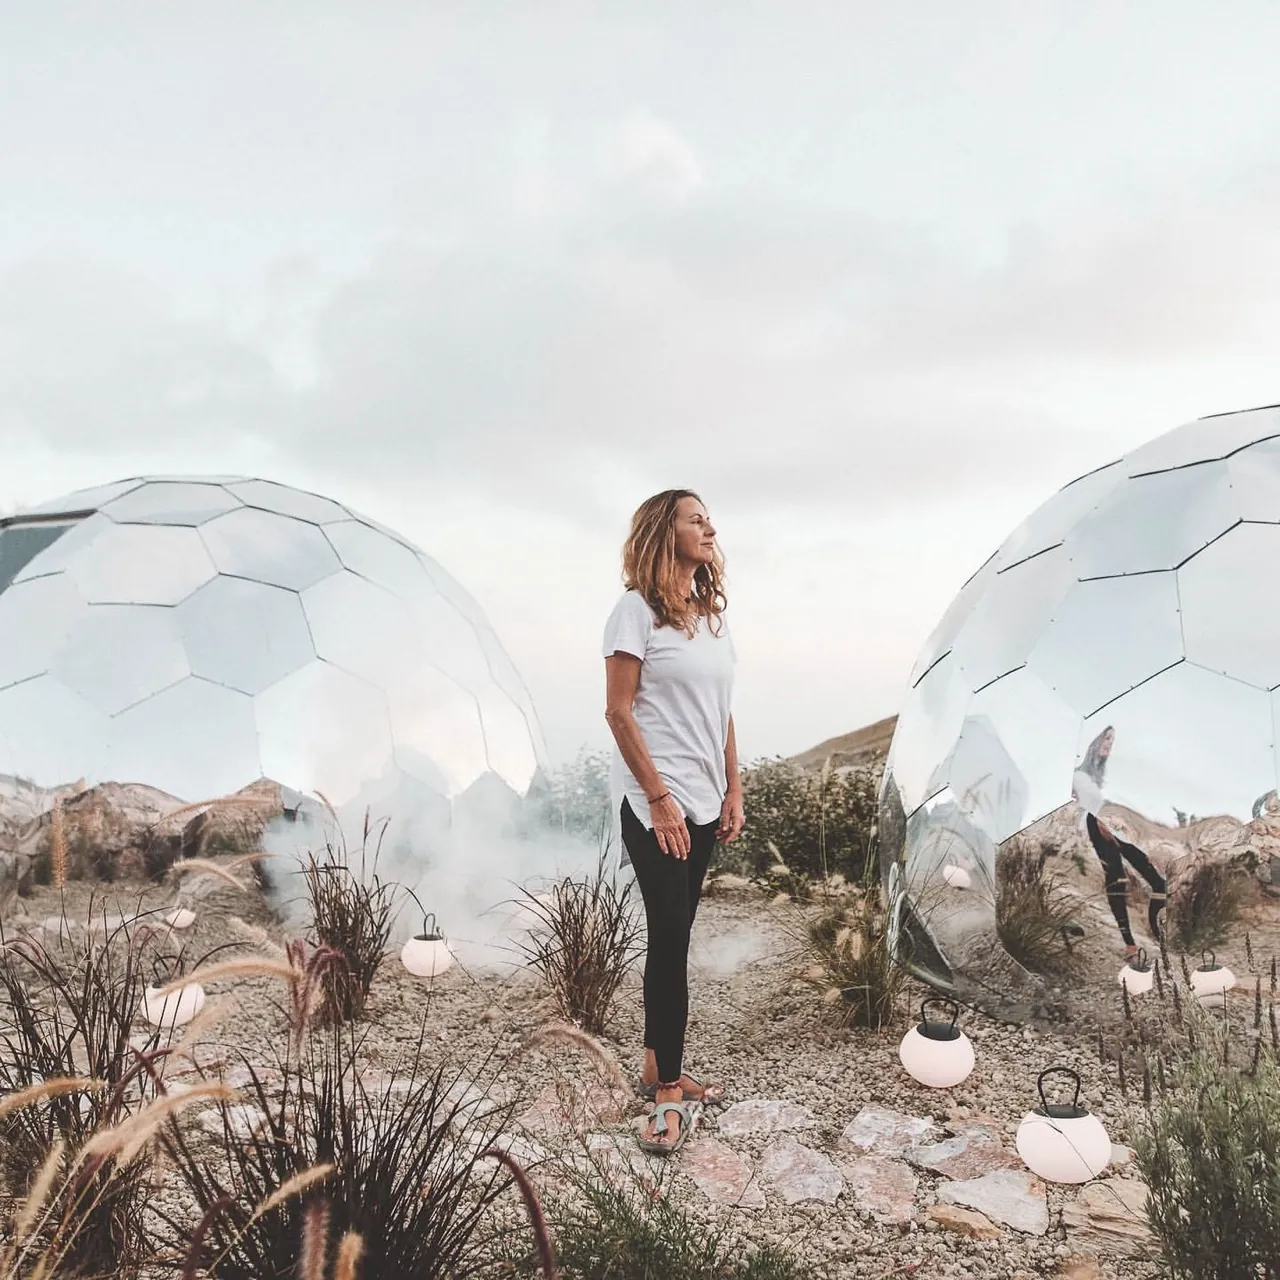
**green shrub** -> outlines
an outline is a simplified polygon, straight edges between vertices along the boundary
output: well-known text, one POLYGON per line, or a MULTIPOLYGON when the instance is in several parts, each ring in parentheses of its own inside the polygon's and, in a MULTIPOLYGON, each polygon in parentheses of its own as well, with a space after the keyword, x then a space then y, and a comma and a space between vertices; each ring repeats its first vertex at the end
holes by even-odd
POLYGON ((571 763, 536 779, 520 807, 516 833, 530 839, 548 830, 595 840, 611 825, 610 805, 611 801, 610 782, 611 757, 608 752, 592 751, 583 747, 571 763))
POLYGON ((876 864, 871 855, 877 810, 878 777, 873 769, 809 772, 781 758, 759 760, 742 769, 745 827, 738 839, 720 850, 719 868, 767 880, 772 866, 784 864, 795 883, 821 881, 837 874, 852 883, 862 883, 869 868, 874 875, 876 864))
POLYGON ((1170 1275, 1180 1280, 1274 1280, 1280 1276, 1280 1071, 1275 1053, 1258 1038, 1253 1049, 1233 1044, 1231 1028, 1183 1000, 1183 1012, 1190 1037, 1172 1071, 1161 1066, 1160 1077, 1167 1087, 1153 1091, 1151 1101, 1134 1141, 1138 1167, 1149 1189, 1148 1216, 1170 1275))
POLYGON ((1075 964, 1068 929, 1078 911, 1078 906, 1053 873, 1046 870, 1046 860, 1053 850, 1047 842, 1038 844, 1020 835, 1007 840, 997 853, 995 863, 996 930, 1002 944, 1009 955, 1030 971, 1045 974, 1060 973, 1070 970, 1075 964))
POLYGON ((1235 859, 1210 859, 1200 861, 1172 883, 1167 910, 1169 939, 1176 949, 1188 953, 1196 953, 1225 943, 1253 889, 1253 880, 1247 868, 1235 859))

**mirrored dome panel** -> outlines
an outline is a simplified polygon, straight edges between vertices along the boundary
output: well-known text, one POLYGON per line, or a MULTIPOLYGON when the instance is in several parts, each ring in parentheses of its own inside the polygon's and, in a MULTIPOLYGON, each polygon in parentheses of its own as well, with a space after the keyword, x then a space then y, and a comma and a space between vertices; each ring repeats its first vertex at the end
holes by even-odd
POLYGON ((529 694, 480 607, 442 567, 402 537, 332 500, 272 481, 233 476, 138 477, 71 494, 0 521, 0 771, 47 786, 108 781, 143 782, 191 803, 226 794, 265 776, 296 793, 322 792, 338 808, 375 803, 392 817, 398 795, 411 796, 414 813, 444 813, 486 778, 509 793, 525 793, 546 756, 529 694))
POLYGON ((1195 968, 1204 951, 1246 968, 1244 931, 1280 927, 1280 609, 1271 598, 1280 568, 1280 410, 1269 407, 1193 421, 1068 485, 1021 524, 961 589, 916 660, 887 761, 880 799, 880 855, 900 952, 916 973, 960 999, 1012 1018, 1075 1018, 1115 1004, 1121 967, 1154 961, 1180 977, 1180 954, 1195 968))

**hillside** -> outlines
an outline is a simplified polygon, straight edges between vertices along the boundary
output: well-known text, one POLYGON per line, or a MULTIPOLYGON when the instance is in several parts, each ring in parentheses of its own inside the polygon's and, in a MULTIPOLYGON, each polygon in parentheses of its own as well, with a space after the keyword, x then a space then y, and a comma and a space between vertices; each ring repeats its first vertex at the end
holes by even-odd
POLYGON ((791 758, 793 762, 805 768, 817 768, 830 756, 833 768, 869 763, 877 757, 882 758, 887 753, 898 717, 894 715, 857 730, 830 738, 791 758))

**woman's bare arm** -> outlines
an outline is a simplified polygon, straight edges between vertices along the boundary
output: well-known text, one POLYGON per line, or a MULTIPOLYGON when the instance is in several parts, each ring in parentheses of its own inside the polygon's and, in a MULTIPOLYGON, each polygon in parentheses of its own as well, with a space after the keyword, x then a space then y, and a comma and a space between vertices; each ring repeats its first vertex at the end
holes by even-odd
POLYGON ((639 657, 619 651, 606 659, 606 704, 605 717, 624 761, 650 801, 667 789, 655 767, 632 711, 633 703, 638 686, 642 663, 639 657))

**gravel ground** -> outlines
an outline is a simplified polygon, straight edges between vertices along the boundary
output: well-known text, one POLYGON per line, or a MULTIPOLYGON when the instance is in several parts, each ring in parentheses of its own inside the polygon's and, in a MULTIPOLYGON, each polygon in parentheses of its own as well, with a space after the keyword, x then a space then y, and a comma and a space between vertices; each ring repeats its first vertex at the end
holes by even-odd
MULTIPOLYGON (((1086 1104, 1105 1121, 1114 1143, 1127 1142, 1134 1113, 1095 1054, 1092 1034, 1051 1034, 967 1015, 963 1025, 976 1044, 979 1065, 964 1084, 948 1092, 924 1089, 904 1074, 896 1052, 905 1023, 887 1033, 833 1029, 812 991, 795 977, 804 967, 794 954, 795 908, 775 906, 755 891, 712 892, 703 905, 695 930, 687 1070, 725 1085, 729 1101, 757 1098, 787 1100, 810 1107, 818 1123, 796 1136, 836 1159, 838 1135, 864 1105, 874 1103, 953 1128, 967 1117, 990 1116, 1001 1122, 1010 1151, 1019 1118, 1033 1104, 1035 1076, 1046 1067, 1067 1064, 1082 1075, 1086 1104)), ((1074 1191, 1049 1187, 1049 1231, 1039 1238, 1005 1228, 995 1240, 978 1240, 939 1228, 925 1217, 941 1178, 922 1171, 913 1220, 901 1227, 876 1223, 846 1189, 833 1206, 813 1201, 789 1207, 768 1190, 763 1209, 713 1205, 680 1169, 681 1152, 658 1171, 668 1195, 680 1196, 700 1219, 727 1229, 747 1244, 782 1244, 797 1254, 814 1276, 877 1277, 914 1272, 919 1276, 1004 1278, 1062 1274, 1062 1264, 1082 1243, 1061 1225, 1060 1212, 1074 1191)), ((581 1052, 564 1043, 518 1052, 530 1033, 557 1018, 553 1003, 532 974, 516 967, 501 973, 458 966, 429 986, 408 974, 392 956, 378 975, 367 1011, 366 1055, 371 1071, 393 1071, 396 1057, 416 1042, 425 1009, 431 1054, 450 1060, 498 1102, 526 1103, 558 1076, 589 1077, 581 1052), (494 1079, 494 1062, 514 1054, 494 1079)), ((255 892, 239 893, 207 876, 183 886, 199 917, 186 938, 189 957, 233 941, 252 951, 251 931, 260 928, 278 942, 286 936, 255 892)), ((225 1013, 214 1036, 266 1060, 264 1044, 284 1044, 282 1019, 270 1000, 278 985, 268 978, 213 984, 225 1013)), ((638 971, 624 981, 604 1042, 629 1078, 639 1071, 642 1016, 638 971)), ((116 885, 97 888, 109 912, 168 902, 173 892, 140 885, 116 885)), ((5 934, 59 913, 59 893, 43 888, 14 908, 24 917, 5 920, 5 934)), ((1158 1274, 1153 1264, 1102 1256, 1099 1274, 1131 1280, 1158 1274)), ((757 1163, 769 1138, 750 1134, 719 1139, 757 1163)), ((77 883, 62 898, 69 919, 85 918, 90 890, 77 883)), ((643 1109, 637 1101, 614 1129, 629 1144, 627 1125, 643 1109)), ((686 1149, 714 1132, 716 1111, 686 1149)), ((908 996, 914 1006, 927 993, 921 990, 908 996)))

